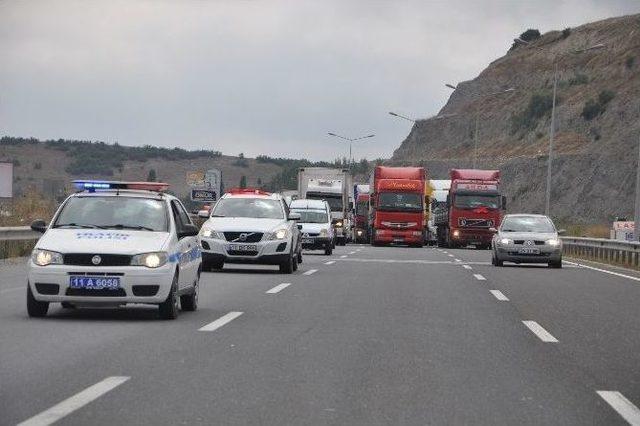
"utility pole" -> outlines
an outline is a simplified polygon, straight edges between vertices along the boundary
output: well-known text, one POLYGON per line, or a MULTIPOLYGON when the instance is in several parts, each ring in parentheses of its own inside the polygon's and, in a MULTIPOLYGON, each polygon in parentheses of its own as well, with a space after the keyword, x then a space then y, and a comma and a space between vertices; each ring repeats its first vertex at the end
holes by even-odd
POLYGON ((635 203, 634 216, 634 241, 640 241, 640 138, 639 136, 638 153, 638 161, 636 175, 635 203))
POLYGON ((555 115, 556 99, 557 89, 558 67, 557 61, 555 61, 554 72, 553 97, 552 103, 551 120, 550 131, 549 150, 547 166, 546 199, 545 197, 545 216, 550 216, 551 179, 553 153, 555 130, 555 115))

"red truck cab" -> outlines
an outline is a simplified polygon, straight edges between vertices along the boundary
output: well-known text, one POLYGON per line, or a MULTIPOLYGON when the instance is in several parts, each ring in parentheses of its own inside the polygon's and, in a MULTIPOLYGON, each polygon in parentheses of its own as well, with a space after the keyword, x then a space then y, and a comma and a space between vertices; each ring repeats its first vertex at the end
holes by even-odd
POLYGON ((371 213, 371 244, 376 245, 398 243, 421 247, 424 245, 424 211, 425 189, 425 169, 421 167, 393 167, 377 166, 374 171, 371 184, 372 192, 370 197, 371 213))
POLYGON ((447 209, 443 211, 435 218, 438 234, 438 242, 440 246, 449 247, 461 247, 471 244, 479 248, 490 248, 493 235, 491 228, 496 228, 500 226, 506 205, 506 201, 500 190, 500 170, 480 170, 454 169, 450 172, 451 186, 447 200, 447 209))

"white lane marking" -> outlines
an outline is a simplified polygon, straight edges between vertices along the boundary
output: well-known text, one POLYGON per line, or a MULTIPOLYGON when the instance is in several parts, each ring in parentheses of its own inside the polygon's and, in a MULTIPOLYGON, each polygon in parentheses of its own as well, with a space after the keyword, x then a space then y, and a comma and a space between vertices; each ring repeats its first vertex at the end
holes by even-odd
POLYGON ((345 258, 348 256, 346 255, 341 255, 340 258, 345 258))
POLYGON ((329 261, 324 263, 326 265, 331 265, 335 263, 335 261, 329 261))
POLYGON ((356 251, 352 251, 348 253, 351 255, 356 254, 356 251))
POLYGON ((461 262, 461 260, 456 258, 456 259, 453 260, 456 262, 461 262))
POLYGON ((307 275, 308 276, 313 274, 319 270, 315 269, 312 269, 310 270, 309 270, 303 273, 303 275, 307 275))
POLYGON ((625 278, 636 281, 640 281, 640 278, 616 272, 603 269, 590 266, 578 263, 566 261, 562 261, 565 263, 579 267, 580 267, 612 275, 625 278))
POLYGON ((631 402, 618 391, 595 391, 602 398, 621 416, 630 424, 635 426, 640 425, 640 410, 631 402))
POLYGON ((467 264, 463 265, 462 265, 464 269, 466 269, 470 270, 473 268, 469 265, 465 265, 467 264))
POLYGON ((501 291, 497 290, 489 290, 491 293, 497 300, 502 301, 509 301, 509 300, 501 291))
POLYGON ((452 254, 448 254, 448 257, 454 257, 454 255, 452 254))
POLYGON ((448 254, 448 252, 443 250, 442 251, 443 254, 448 254))
POLYGON ((551 343, 555 343, 559 341, 538 323, 534 321, 522 321, 524 325, 528 327, 534 334, 544 342, 551 343))
POLYGON ((281 291, 287 287, 291 285, 291 283, 282 283, 267 291, 265 292, 268 294, 275 294, 281 291))
POLYGON ((214 331, 219 328, 230 322, 244 313, 242 312, 231 312, 200 328, 199 331, 208 331, 206 332, 214 331))
POLYGON ((11 288, 0 290, 0 294, 12 292, 20 290, 25 290, 26 292, 26 288, 24 287, 14 287, 16 288, 11 288))
POLYGON ((478 280, 482 281, 486 281, 486 279, 483 275, 479 274, 474 274, 474 277, 478 280))
POLYGON ((110 376, 63 401, 43 412, 22 422, 17 426, 41 426, 50 425, 86 405, 130 379, 130 377, 124 376, 110 376))

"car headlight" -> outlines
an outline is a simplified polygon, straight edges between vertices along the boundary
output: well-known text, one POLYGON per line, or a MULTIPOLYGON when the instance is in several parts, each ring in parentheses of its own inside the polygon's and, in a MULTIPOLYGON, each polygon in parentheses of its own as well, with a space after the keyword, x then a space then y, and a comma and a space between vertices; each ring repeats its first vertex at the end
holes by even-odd
POLYGON ((512 240, 507 238, 501 238, 499 241, 501 245, 508 245, 512 244, 512 240))
POLYGON ((283 228, 284 229, 279 229, 271 233, 269 237, 270 240, 281 240, 285 239, 288 235, 288 230, 283 228))
POLYGON ((560 244, 560 240, 558 239, 550 239, 546 241, 546 244, 553 247, 558 247, 560 244))
POLYGON ((34 249, 31 256, 32 260, 36 265, 41 266, 45 266, 53 264, 63 264, 63 257, 61 253, 40 249, 34 249))
POLYGON ((145 253, 136 255, 132 257, 131 264, 133 266, 144 266, 150 268, 157 268, 162 266, 166 264, 168 260, 168 254, 165 252, 153 252, 149 253, 145 253))
POLYGON ((320 236, 324 236, 323 237, 328 235, 328 230, 323 228, 323 229, 320 230, 320 236))
POLYGON ((456 238, 460 236, 460 231, 458 230, 454 230, 453 233, 453 237, 456 238))
POLYGON ((336 222, 335 223, 335 227, 341 227, 343 226, 343 222, 342 221, 338 221, 336 222))
POLYGON ((221 232, 216 231, 210 228, 204 227, 200 230, 200 236, 206 238, 221 239, 225 239, 223 233, 221 232))
POLYGON ((363 231, 359 229, 359 230, 356 231, 357 235, 360 236, 363 234, 363 231))

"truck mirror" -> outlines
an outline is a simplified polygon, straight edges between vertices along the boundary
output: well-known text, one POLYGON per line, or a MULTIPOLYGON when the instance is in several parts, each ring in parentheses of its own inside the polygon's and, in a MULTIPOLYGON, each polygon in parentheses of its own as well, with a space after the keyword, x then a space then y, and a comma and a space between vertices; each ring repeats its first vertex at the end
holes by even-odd
POLYGON ((506 196, 503 195, 502 198, 502 209, 506 210, 507 206, 507 200, 506 196))

